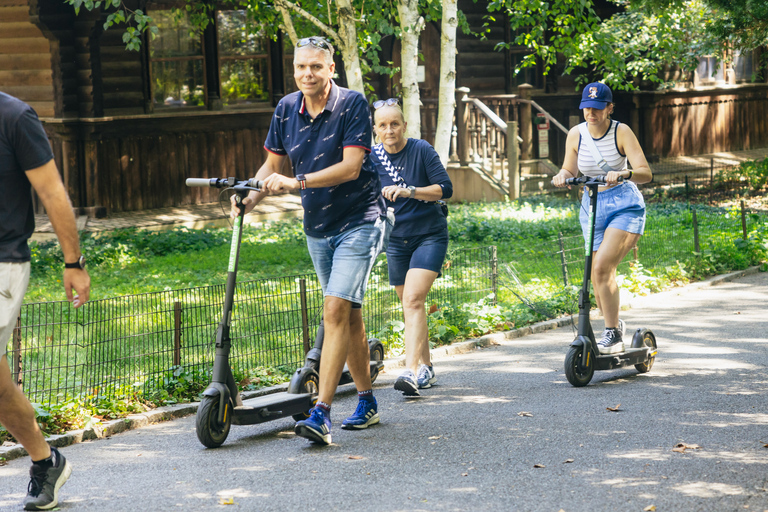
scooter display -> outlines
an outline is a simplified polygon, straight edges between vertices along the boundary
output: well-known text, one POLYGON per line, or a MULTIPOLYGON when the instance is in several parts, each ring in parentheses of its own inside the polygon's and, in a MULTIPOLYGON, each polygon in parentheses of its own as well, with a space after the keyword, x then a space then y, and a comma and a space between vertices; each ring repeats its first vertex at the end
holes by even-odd
POLYGON ((577 336, 571 344, 565 359, 564 368, 567 380, 575 387, 582 387, 588 384, 597 370, 609 370, 634 365, 638 372, 645 373, 651 370, 657 353, 656 339, 652 331, 646 328, 639 328, 634 332, 630 347, 623 352, 607 355, 600 354, 589 317, 591 308, 590 293, 590 283, 598 191, 598 187, 605 184, 605 177, 593 177, 581 176, 565 180, 567 185, 583 185, 590 197, 589 221, 590 230, 588 244, 585 251, 585 263, 583 284, 578 297, 579 310, 577 336))
MULTIPOLYGON (((230 367, 229 358, 231 347, 230 332, 245 208, 241 207, 233 225, 224 302, 221 320, 216 335, 212 381, 204 392, 196 417, 196 429, 198 438, 203 445, 209 448, 221 446, 228 436, 231 425, 252 425, 290 416, 297 421, 307 417, 317 398, 320 363, 324 329, 322 319, 316 335, 314 347, 306 354, 304 365, 295 371, 285 392, 274 393, 249 400, 248 405, 244 405, 230 367)), ((240 205, 251 190, 260 191, 264 182, 255 180, 238 181, 231 178, 188 178, 185 183, 190 187, 208 187, 234 190, 236 204, 240 205)), ((384 347, 378 339, 369 339, 371 381, 374 382, 383 366, 384 347)), ((339 384, 352 382, 351 374, 345 364, 339 384)))

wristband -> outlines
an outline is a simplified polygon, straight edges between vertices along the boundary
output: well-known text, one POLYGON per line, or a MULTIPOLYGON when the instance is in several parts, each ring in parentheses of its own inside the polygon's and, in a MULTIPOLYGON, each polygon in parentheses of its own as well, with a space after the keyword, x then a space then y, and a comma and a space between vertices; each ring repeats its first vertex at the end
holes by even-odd
POLYGON ((625 178, 625 181, 629 181, 632 177, 633 175, 633 171, 631 170, 629 170, 629 176, 625 178))
POLYGON ((301 191, 306 189, 306 178, 304 174, 298 174, 300 175, 296 175, 296 179, 297 179, 300 185, 300 187, 301 191))

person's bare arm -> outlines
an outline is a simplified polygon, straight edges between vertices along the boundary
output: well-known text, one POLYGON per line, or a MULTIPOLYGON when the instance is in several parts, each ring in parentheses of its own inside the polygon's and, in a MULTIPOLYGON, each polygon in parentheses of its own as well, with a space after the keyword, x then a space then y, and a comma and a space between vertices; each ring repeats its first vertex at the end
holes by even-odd
MULTIPOLYGON (((632 167, 632 174, 631 181, 640 184, 649 183, 652 179, 652 172, 642 149, 637 138, 630 128, 623 123, 618 126, 617 141, 619 150, 626 155, 628 160, 632 167)), ((630 170, 619 173, 626 179, 629 175, 630 170)))
MULTIPOLYGON (((65 262, 73 263, 79 260, 81 253, 77 228, 72 206, 60 176, 54 160, 52 160, 42 166, 25 172, 27 177, 43 204, 59 241, 65 262)), ((74 303, 75 307, 79 307, 89 299, 90 287, 90 278, 86 269, 64 269, 63 282, 67 299, 74 303), (78 295, 76 301, 73 291, 78 295)))
POLYGON ((574 178, 578 176, 578 147, 580 134, 577 125, 569 131, 566 141, 565 155, 562 168, 558 174, 554 176, 552 182, 554 186, 559 187, 566 186, 565 180, 569 178, 574 178))
MULTIPOLYGON (((305 188, 319 188, 330 187, 357 179, 367 152, 362 147, 344 147, 342 161, 319 171, 306 174, 305 188)), ((265 189, 273 193, 288 192, 300 189, 300 183, 294 178, 276 174, 268 177, 265 181, 265 189)))

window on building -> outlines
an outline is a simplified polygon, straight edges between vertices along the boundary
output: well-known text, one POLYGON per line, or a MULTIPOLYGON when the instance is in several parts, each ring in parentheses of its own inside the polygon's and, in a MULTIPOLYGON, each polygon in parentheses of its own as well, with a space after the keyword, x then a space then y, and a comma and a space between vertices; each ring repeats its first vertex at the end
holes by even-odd
POLYGON ((225 106, 244 105, 270 100, 269 40, 249 22, 245 11, 218 11, 217 16, 217 25, 219 48, 221 91, 222 100, 225 106))
POLYGON ((735 78, 737 82, 751 82, 753 78, 752 76, 754 72, 752 52, 741 54, 735 50, 734 52, 733 68, 735 73, 735 78))
POLYGON ((294 57, 294 47, 290 38, 286 34, 283 38, 283 68, 284 90, 286 95, 298 90, 295 82, 294 75, 293 59, 294 57))
POLYGON ((193 28, 187 13, 167 10, 169 11, 152 11, 152 17, 158 28, 157 37, 151 38, 149 46, 150 74, 152 101, 154 109, 204 106, 206 97, 204 71, 204 58, 201 37, 193 28))
POLYGON ((696 70, 697 75, 700 83, 705 84, 709 84, 722 83, 724 80, 723 65, 719 62, 717 58, 713 56, 701 57, 699 61, 699 65, 696 70))

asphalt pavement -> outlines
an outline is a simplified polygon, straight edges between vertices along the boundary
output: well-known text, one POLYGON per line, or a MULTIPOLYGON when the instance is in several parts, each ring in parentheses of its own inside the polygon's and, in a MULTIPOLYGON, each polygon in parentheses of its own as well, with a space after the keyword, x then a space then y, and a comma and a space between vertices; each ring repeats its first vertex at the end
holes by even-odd
MULTIPOLYGON (((651 327, 657 338, 660 352, 650 373, 639 375, 634 368, 597 372, 589 386, 575 389, 565 379, 562 362, 574 333, 569 326, 434 361, 439 384, 415 399, 405 399, 391 387, 399 371, 393 368, 380 376, 375 386, 382 423, 363 431, 345 431, 338 428, 357 403, 352 387, 347 385, 333 404, 333 445, 320 448, 293 434, 293 423, 289 418, 255 426, 233 426, 224 446, 207 450, 197 441, 193 416, 63 448, 75 471, 62 490, 60 510, 151 511, 187 510, 450 511, 768 511, 768 312, 768 273, 755 273, 712 287, 692 285, 632 301, 632 308, 622 313, 629 329, 651 327)), ((0 510, 19 510, 27 485, 28 457, 0 466, 0 510)))

